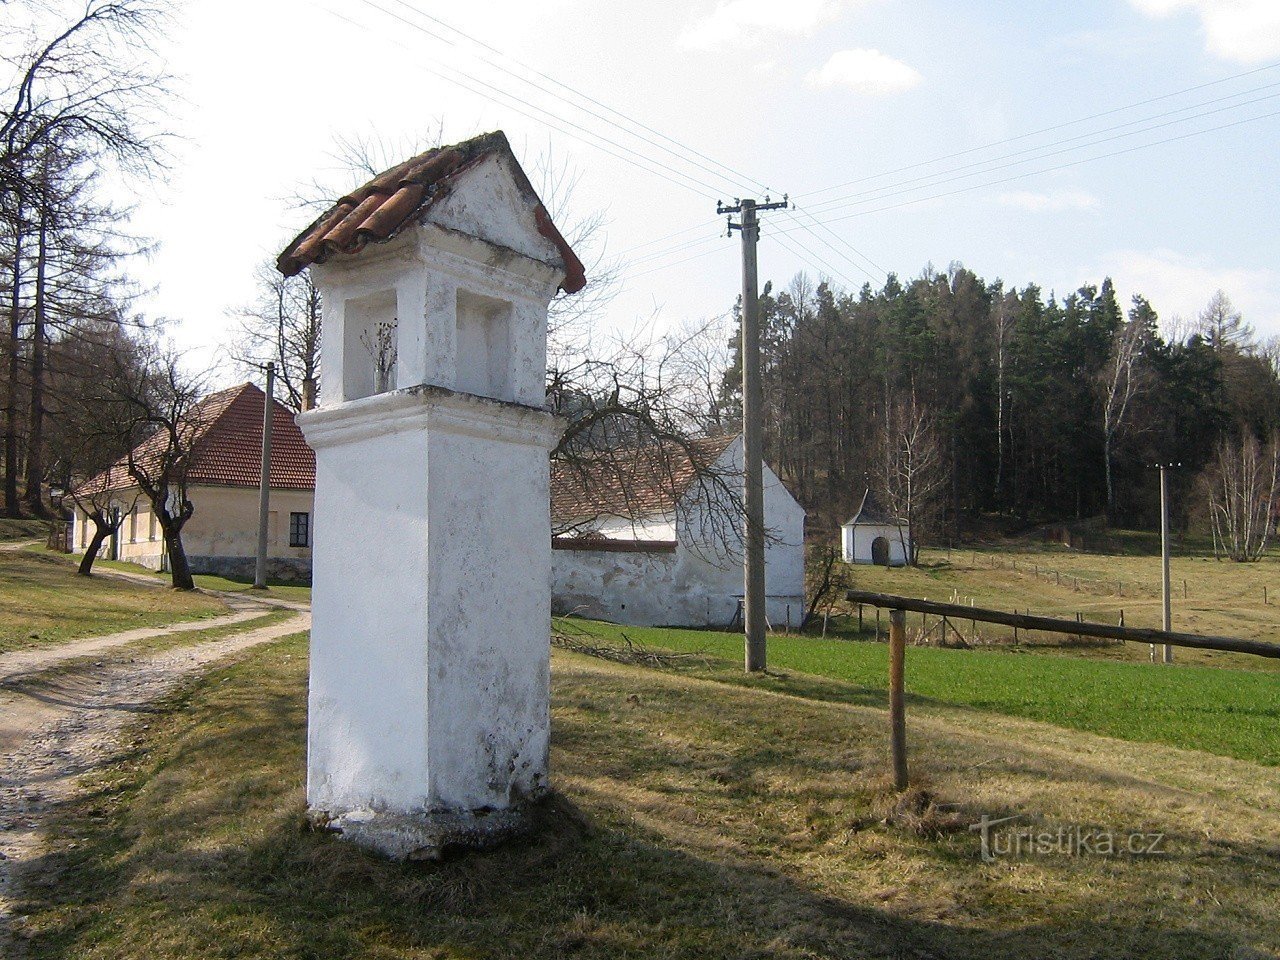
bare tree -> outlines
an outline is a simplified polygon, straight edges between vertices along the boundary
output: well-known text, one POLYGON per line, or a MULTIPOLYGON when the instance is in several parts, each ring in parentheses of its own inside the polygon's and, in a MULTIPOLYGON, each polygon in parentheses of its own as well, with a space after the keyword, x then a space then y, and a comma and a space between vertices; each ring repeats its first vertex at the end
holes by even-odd
POLYGON ((244 313, 240 323, 237 341, 232 348, 233 359, 239 365, 255 373, 271 361, 275 364, 279 383, 283 389, 282 401, 294 411, 311 409, 315 405, 318 390, 321 328, 321 297, 307 270, 291 278, 282 277, 272 261, 260 266, 257 273, 258 301, 244 313))
POLYGON ((723 391, 724 374, 733 361, 731 347, 731 325, 727 314, 707 320, 682 324, 664 338, 668 354, 669 382, 673 384, 672 401, 680 410, 679 416, 693 433, 716 435, 732 430, 737 417, 726 409, 723 391))
POLYGON ((878 479, 889 509, 895 517, 906 520, 905 529, 899 526, 899 537, 908 563, 915 565, 918 561, 918 543, 933 521, 941 496, 948 487, 947 461, 932 411, 913 397, 890 403, 885 416, 885 428, 878 438, 882 454, 874 459, 883 465, 884 472, 878 479), (910 530, 911 545, 904 540, 910 530))
POLYGON ((202 378, 189 374, 182 366, 178 350, 149 342, 141 343, 138 364, 117 363, 105 385, 107 396, 123 405, 128 412, 123 440, 128 450, 124 470, 148 502, 160 528, 174 588, 188 590, 195 587, 182 539, 182 529, 195 511, 188 495, 188 477, 199 441, 207 425, 208 412, 200 403, 205 384, 202 378))
POLYGON ((1108 514, 1114 519, 1115 495, 1113 469, 1115 441, 1127 425, 1132 402, 1139 392, 1143 381, 1140 362, 1155 315, 1143 298, 1135 297, 1129 320, 1119 330, 1113 340, 1110 358, 1102 373, 1103 417, 1102 421, 1105 486, 1108 514))
MULTIPOLYGON (((166 93, 163 67, 148 46, 164 20, 163 7, 148 0, 90 0, 73 20, 61 21, 43 4, 25 4, 26 24, 11 16, 0 27, 0 45, 13 77, 0 95, 0 227, 6 235, 8 332, 4 416, 5 511, 17 516, 19 457, 25 427, 27 446, 27 492, 32 510, 42 513, 41 480, 45 330, 50 233, 57 226, 51 202, 50 160, 75 157, 92 161, 63 164, 61 174, 89 183, 95 170, 111 164, 129 173, 146 172, 162 161, 162 138, 151 119, 164 114, 154 109, 166 93), (29 363, 30 423, 25 423, 18 399, 23 362, 29 363), (34 327, 29 355, 23 356, 23 311, 30 311, 34 327), (25 291, 29 283, 36 285, 33 295, 25 291)), ((60 183, 61 200, 83 196, 84 191, 60 183)))
POLYGON ((568 420, 568 426, 551 455, 562 485, 570 489, 575 500, 593 505, 592 510, 570 518, 555 531, 558 536, 594 532, 603 518, 619 518, 639 521, 652 515, 654 499, 674 504, 674 520, 687 534, 690 547, 715 556, 733 555, 741 550, 741 474, 717 461, 728 442, 701 440, 688 420, 681 363, 677 358, 683 339, 636 336, 615 338, 607 347, 594 343, 593 355, 551 369, 548 399, 552 410, 568 420))
POLYGON ((1216 352, 1228 346, 1244 349, 1253 339, 1253 327, 1244 322, 1242 315, 1235 307, 1226 293, 1219 288, 1213 295, 1198 317, 1198 331, 1216 352))
POLYGON ((135 508, 140 496, 135 488, 120 486, 126 478, 122 469, 113 469, 127 454, 126 442, 133 414, 128 406, 102 389, 104 377, 134 361, 135 347, 121 326, 111 321, 81 321, 75 335, 53 345, 54 374, 50 383, 52 423, 51 449, 57 453, 50 469, 70 500, 95 528, 79 564, 79 574, 89 576, 102 544, 118 530, 124 518, 135 508))
POLYGON ((1205 475, 1214 534, 1232 561, 1249 562, 1260 560, 1266 551, 1275 521, 1274 512, 1280 490, 1280 436, 1274 434, 1265 448, 1251 433, 1246 432, 1237 438, 1224 438, 1219 442, 1215 457, 1205 475))

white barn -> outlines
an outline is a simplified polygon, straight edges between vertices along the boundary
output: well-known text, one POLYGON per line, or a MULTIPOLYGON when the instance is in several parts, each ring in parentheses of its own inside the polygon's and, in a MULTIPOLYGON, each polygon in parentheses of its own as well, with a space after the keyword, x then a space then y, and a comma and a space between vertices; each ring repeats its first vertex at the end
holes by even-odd
MULTIPOLYGON (((727 626, 738 616, 743 583, 740 519, 732 499, 742 483, 743 444, 740 435, 695 440, 688 451, 673 447, 649 451, 624 451, 602 463, 580 469, 559 463, 552 470, 552 523, 554 532, 552 559, 553 610, 632 625, 727 626)), ((766 613, 772 626, 798 625, 804 613, 804 510, 768 466, 763 467, 766 535, 766 613)))
POLYGON ((879 504, 869 488, 865 493, 857 513, 842 525, 842 555, 845 562, 889 566, 906 566, 913 549, 911 529, 906 522, 895 518, 879 504))

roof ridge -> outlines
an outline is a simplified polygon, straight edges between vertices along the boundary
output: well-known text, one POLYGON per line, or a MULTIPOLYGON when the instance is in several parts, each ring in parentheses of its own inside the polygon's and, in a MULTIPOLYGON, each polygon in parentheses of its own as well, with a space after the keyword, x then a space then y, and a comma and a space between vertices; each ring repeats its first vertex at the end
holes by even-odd
POLYGON ((585 267, 555 225, 520 164, 503 130, 480 134, 456 144, 436 146, 391 167, 340 197, 289 243, 276 261, 278 271, 290 278, 313 264, 324 262, 335 254, 355 254, 370 242, 384 242, 393 238, 440 197, 447 194, 454 181, 485 157, 497 155, 508 159, 522 199, 531 206, 536 230, 557 249, 565 272, 561 287, 568 293, 575 293, 586 284, 585 267))

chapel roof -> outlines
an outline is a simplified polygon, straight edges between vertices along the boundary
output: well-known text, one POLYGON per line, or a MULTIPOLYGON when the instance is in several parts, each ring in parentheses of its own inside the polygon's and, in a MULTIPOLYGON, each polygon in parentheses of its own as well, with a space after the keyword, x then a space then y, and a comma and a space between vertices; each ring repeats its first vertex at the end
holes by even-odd
POLYGON ((858 510, 852 518, 845 522, 844 526, 855 525, 880 525, 897 526, 901 522, 881 505, 869 487, 865 492, 858 510))
POLYGON ((561 288, 567 293, 575 293, 587 284, 584 266, 551 219, 518 162, 503 131, 493 131, 457 144, 433 148, 389 169, 340 199, 287 246, 277 260, 277 267, 284 276, 293 276, 314 263, 323 263, 335 254, 354 254, 368 244, 388 241, 421 218, 464 179, 467 173, 486 158, 497 155, 509 158, 520 191, 532 208, 538 232, 558 249, 565 273, 561 288))

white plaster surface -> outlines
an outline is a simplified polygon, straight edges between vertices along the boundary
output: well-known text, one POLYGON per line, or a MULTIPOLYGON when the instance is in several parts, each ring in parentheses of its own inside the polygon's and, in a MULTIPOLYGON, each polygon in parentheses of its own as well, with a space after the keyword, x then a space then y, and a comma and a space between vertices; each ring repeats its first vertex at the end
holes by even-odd
MULTIPOLYGON (((654 516, 633 521, 617 519, 603 521, 596 532, 613 540, 676 541, 671 551, 631 553, 598 550, 558 549, 552 551, 552 594, 557 612, 569 612, 625 624, 699 626, 728 624, 735 615, 744 586, 740 536, 725 538, 714 536, 704 514, 712 508, 691 492, 688 505, 673 516, 654 516)), ((804 511, 767 464, 764 471, 766 542, 766 610, 770 623, 779 629, 788 622, 798 624, 804 613, 804 511)), ((723 476, 742 475, 742 443, 740 438, 727 448, 712 469, 723 476)))
POLYGON ((362 808, 401 814, 505 808, 536 795, 546 786, 549 688, 548 645, 550 538, 547 453, 557 434, 558 422, 548 413, 424 386, 303 414, 298 420, 317 454, 317 531, 313 565, 313 620, 309 712, 308 802, 335 816, 362 808))
POLYGON ((883 537, 888 543, 890 564, 894 566, 904 565, 907 561, 907 551, 911 545, 910 532, 906 528, 891 524, 846 523, 842 527, 842 555, 845 562, 861 564, 873 564, 873 544, 876 538, 883 537))
POLYGON ((424 218, 393 240, 312 268, 325 303, 321 403, 297 419, 317 457, 307 792, 312 814, 395 856, 411 856, 418 836, 425 847, 452 836, 480 836, 547 788, 549 723, 550 524, 548 454, 564 425, 545 409, 546 307, 564 276, 557 249, 537 232, 529 197, 520 192, 508 158, 489 158, 470 170, 424 218), (355 346, 365 304, 394 302, 397 331, 396 390, 364 396, 333 386, 370 380, 354 370, 372 361, 355 346))

